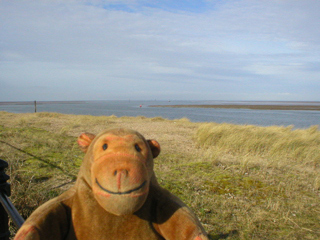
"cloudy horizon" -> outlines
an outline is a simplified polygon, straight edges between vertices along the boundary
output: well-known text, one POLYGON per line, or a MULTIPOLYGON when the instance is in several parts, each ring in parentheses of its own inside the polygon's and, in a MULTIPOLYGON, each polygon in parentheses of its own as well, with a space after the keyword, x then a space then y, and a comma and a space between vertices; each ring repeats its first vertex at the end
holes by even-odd
POLYGON ((0 101, 14 101, 93 100, 168 100, 245 100, 288 101, 320 101, 320 13, 320 1, 306 0, 237 0, 167 1, 126 0, 46 1, 5 1, 0 1, 0 101))

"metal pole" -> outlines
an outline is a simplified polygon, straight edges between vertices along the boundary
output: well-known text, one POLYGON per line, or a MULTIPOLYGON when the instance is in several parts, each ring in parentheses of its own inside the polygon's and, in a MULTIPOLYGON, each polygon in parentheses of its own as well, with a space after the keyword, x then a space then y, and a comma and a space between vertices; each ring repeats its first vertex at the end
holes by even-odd
MULTIPOLYGON (((8 220, 8 215, 4 207, 0 203, 0 240, 9 240, 10 233, 9 231, 8 220)), ((7 195, 8 192, 10 196, 10 187, 6 181, 9 179, 9 176, 5 174, 4 169, 8 167, 8 163, 0 159, 0 194, 1 196, 4 191, 7 195)))
POLYGON ((5 194, 1 193, 0 194, 0 201, 13 222, 17 227, 19 229, 22 225, 24 222, 24 220, 18 212, 16 208, 14 206, 10 200, 5 194))
POLYGON ((9 233, 8 218, 8 214, 12 220, 17 227, 19 229, 22 225, 24 222, 24 220, 18 212, 8 197, 8 196, 12 195, 11 194, 10 184, 6 182, 10 177, 6 174, 5 173, 4 169, 8 167, 8 163, 3 160, 0 159, 0 213, 0 240, 9 240, 10 232, 9 233))
POLYGON ((0 240, 9 240, 10 235, 8 223, 8 216, 5 210, 1 204, 0 206, 0 240))

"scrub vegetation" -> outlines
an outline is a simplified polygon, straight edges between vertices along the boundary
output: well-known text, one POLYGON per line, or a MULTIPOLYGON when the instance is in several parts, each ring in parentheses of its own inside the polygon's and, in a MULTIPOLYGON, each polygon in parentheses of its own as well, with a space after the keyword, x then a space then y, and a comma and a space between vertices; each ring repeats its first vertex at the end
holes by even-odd
POLYGON ((193 123, 185 119, 169 120, 161 118, 101 116, 73 115, 50 113, 17 114, 0 112, 0 158, 10 163, 6 173, 11 177, 12 194, 11 199, 23 217, 27 218, 36 207, 71 187, 76 178, 83 156, 76 143, 77 136, 84 132, 98 133, 106 128, 115 127, 125 127, 139 131, 148 139, 156 139, 161 145, 162 151, 155 161, 155 170, 160 184, 178 196, 194 210, 212 239, 320 239, 320 131, 316 125, 307 129, 294 129, 290 127, 263 127, 244 125, 205 123, 193 123))

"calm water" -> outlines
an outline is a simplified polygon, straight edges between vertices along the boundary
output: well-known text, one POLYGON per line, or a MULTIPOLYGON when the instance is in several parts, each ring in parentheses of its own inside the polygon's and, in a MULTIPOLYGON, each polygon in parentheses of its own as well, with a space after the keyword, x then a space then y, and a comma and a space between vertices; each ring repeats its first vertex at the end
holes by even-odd
MULTIPOLYGON (((223 122, 239 124, 250 124, 264 126, 278 125, 285 126, 294 125, 295 128, 307 128, 313 125, 320 125, 320 111, 269 110, 230 109, 196 108, 159 108, 149 107, 149 105, 204 104, 293 104, 303 104, 305 103, 293 102, 233 102, 211 101, 126 101, 90 101, 76 104, 63 103, 37 104, 37 112, 56 112, 68 114, 78 114, 99 116, 104 115, 115 115, 119 117, 124 116, 132 116, 161 117, 169 119, 179 119, 185 117, 194 122, 212 122, 223 123, 223 122)), ((0 105, 0 111, 5 111, 19 113, 34 112, 34 105, 0 105)), ((320 105, 319 101, 311 104, 320 105)))

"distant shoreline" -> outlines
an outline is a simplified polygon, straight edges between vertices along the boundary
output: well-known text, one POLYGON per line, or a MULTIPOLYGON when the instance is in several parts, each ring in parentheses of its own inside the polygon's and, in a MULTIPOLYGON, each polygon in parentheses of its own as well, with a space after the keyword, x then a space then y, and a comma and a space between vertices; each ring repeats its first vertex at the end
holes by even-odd
MULTIPOLYGON (((81 104, 86 102, 84 101, 36 101, 37 105, 48 104, 81 104)), ((0 105, 34 105, 34 101, 9 101, 7 102, 0 102, 0 105)))
POLYGON ((151 105, 148 107, 160 107, 181 108, 213 108, 234 109, 244 109, 263 110, 303 110, 316 111, 320 111, 320 105, 255 105, 231 104, 233 105, 227 104, 229 105, 151 105))

